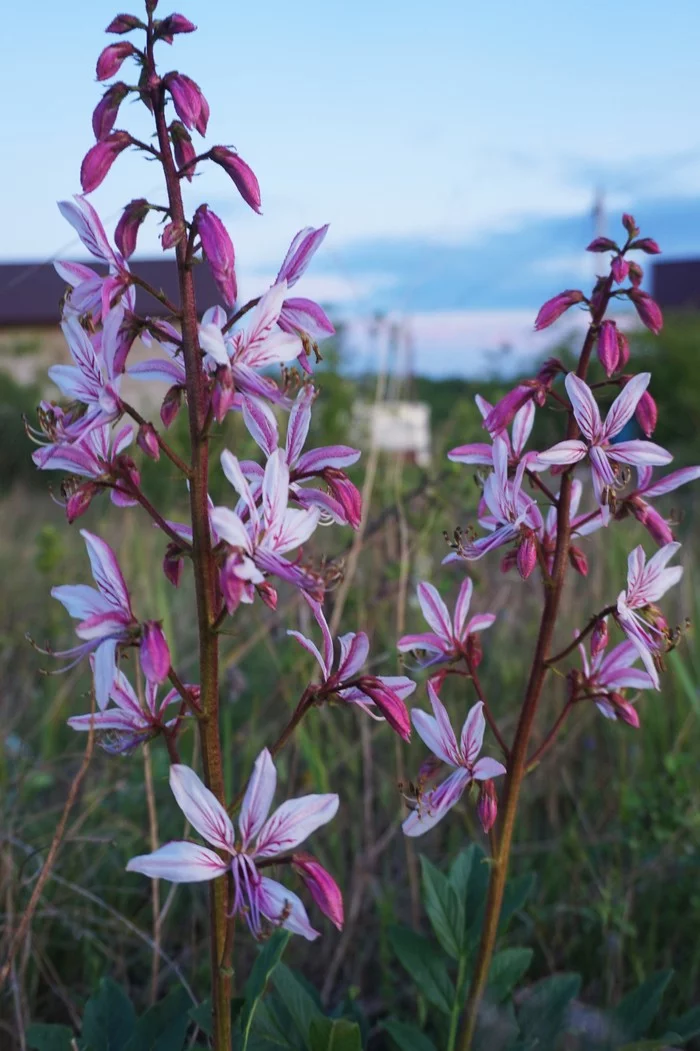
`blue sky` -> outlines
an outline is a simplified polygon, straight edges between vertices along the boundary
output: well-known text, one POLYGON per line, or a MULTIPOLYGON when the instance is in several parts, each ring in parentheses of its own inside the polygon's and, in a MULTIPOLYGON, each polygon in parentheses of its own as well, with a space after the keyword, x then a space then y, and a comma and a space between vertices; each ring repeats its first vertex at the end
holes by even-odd
MULTIPOLYGON (((693 0, 619 2, 532 0, 488 4, 475 0, 316 2, 249 4, 201 0, 178 7, 201 27, 198 33, 161 48, 162 69, 177 68, 199 81, 213 107, 208 141, 234 144, 258 174, 263 193, 263 217, 248 212, 218 169, 196 180, 191 203, 207 198, 230 226, 237 248, 243 287, 273 272, 292 234, 302 225, 331 221, 331 231, 310 288, 350 315, 383 308, 420 317, 421 332, 446 313, 532 311, 543 297, 593 272, 581 251, 591 230, 590 211, 595 189, 602 188, 610 216, 629 208, 672 255, 700 250, 700 140, 698 129, 700 6, 693 0)), ((3 232, 0 257, 6 260, 47 258, 70 247, 71 236, 54 203, 78 189, 79 160, 92 142, 90 116, 102 90, 94 81, 94 59, 107 40, 102 31, 115 12, 112 0, 74 0, 69 4, 39 0, 10 6, 3 14, 0 67, 6 162, 0 171, 3 232)), ((158 172, 136 156, 123 155, 92 199, 103 216, 114 219, 128 199, 146 194, 158 200, 158 172)), ((119 122, 144 136, 148 127, 144 107, 127 105, 119 122)), ((148 255, 159 250, 154 228, 141 242, 148 255)))

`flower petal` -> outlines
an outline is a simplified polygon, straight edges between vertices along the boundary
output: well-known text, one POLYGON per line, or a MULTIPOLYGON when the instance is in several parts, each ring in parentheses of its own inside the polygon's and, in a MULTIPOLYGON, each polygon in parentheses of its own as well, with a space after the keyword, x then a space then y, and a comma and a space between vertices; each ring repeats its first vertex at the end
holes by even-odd
POLYGON ((129 593, 114 552, 108 544, 95 535, 85 530, 81 530, 81 535, 86 543, 93 576, 100 591, 112 605, 131 615, 131 610, 129 593))
POLYGON ((331 820, 337 812, 340 798, 335 794, 311 794, 300 798, 286 801, 273 813, 261 830, 255 850, 255 857, 271 857, 295 848, 318 828, 331 820))
POLYGON ((657 444, 648 440, 638 439, 613 444, 607 450, 608 456, 613 460, 627 464, 645 466, 661 466, 670 462, 673 458, 672 454, 657 444))
POLYGON ((625 386, 612 404, 608 412, 603 430, 605 438, 609 439, 618 434, 632 417, 639 402, 651 379, 651 373, 645 372, 634 376, 625 386))
POLYGON ((475 764, 472 771, 472 776, 474 780, 487 780, 495 777, 504 775, 507 771, 504 765, 495 759, 488 757, 482 757, 475 764))
POLYGON ((259 911, 274 925, 279 925, 293 933, 299 934, 311 941, 316 939, 320 933, 311 926, 305 907, 298 896, 280 883, 267 877, 262 877, 256 892, 259 911))
POLYGON ((700 466, 682 468, 672 473, 654 483, 644 490, 645 497, 650 498, 654 498, 665 494, 674 490, 680 486, 697 479, 700 478, 700 466))
POLYGON ((594 396, 587 384, 573 373, 569 373, 564 383, 572 405, 574 415, 582 433, 589 442, 596 441, 600 434, 602 427, 600 412, 594 396))
POLYGON ((212 851, 200 845, 184 841, 177 841, 166 844, 152 853, 132 858, 126 866, 127 871, 140 873, 153 878, 163 878, 175 883, 208 881, 222 875, 228 870, 229 864, 212 851))
POLYGON ((434 712, 434 717, 419 709, 413 709, 411 713, 412 721, 416 731, 432 753, 453 767, 460 765, 460 756, 455 735, 446 710, 439 697, 430 679, 427 685, 429 698, 434 712))
POLYGON ((259 832, 268 816, 275 790, 277 779, 276 770, 269 751, 265 747, 257 758, 246 790, 239 817, 239 827, 243 843, 243 849, 246 850, 251 842, 259 832))
POLYGON ((211 844, 230 853, 234 851, 235 834, 232 822, 223 806, 203 783, 192 769, 182 764, 173 764, 170 768, 170 786, 178 804, 191 825, 211 844))
POLYGON ((471 779, 469 772, 461 768, 452 773, 442 784, 432 791, 425 794, 418 809, 414 810, 404 822, 402 827, 404 834, 412 838, 422 835, 433 828, 459 800, 471 779))
POLYGON ((481 750, 485 728, 485 719, 483 713, 483 702, 479 701, 470 709, 463 725, 461 736, 461 751, 463 759, 467 766, 473 766, 481 750))
POLYGON ((454 637, 462 642, 466 637, 465 630, 465 626, 473 593, 473 583, 470 577, 465 577, 460 587, 454 611, 454 637))
POLYGON ((417 588, 418 599, 425 619, 434 632, 448 642, 452 640, 453 633, 451 617, 445 604, 436 588, 428 582, 421 582, 417 588))

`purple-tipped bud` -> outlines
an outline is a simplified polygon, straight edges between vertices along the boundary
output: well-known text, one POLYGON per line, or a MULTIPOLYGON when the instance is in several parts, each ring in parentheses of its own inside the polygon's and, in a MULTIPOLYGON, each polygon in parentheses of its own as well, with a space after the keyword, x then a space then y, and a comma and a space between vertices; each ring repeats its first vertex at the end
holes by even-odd
POLYGON ((659 334, 663 326, 663 316, 659 307, 649 294, 635 289, 635 290, 629 293, 629 297, 633 303, 640 319, 647 328, 655 334, 659 334))
POLYGON ((167 430, 176 417, 181 407, 183 392, 181 387, 177 386, 173 386, 167 392, 161 406, 160 413, 161 419, 167 430))
POLYGON ((604 321, 601 325, 598 338, 597 347, 598 357, 609 378, 617 369, 620 355, 618 338, 617 327, 614 321, 604 321))
POLYGON ((618 693, 611 693, 608 696, 617 718, 633 728, 638 729, 640 725, 638 713, 631 703, 618 693))
POLYGON ((490 411, 482 424, 492 436, 499 434, 509 426, 519 409, 534 397, 536 391, 533 386, 521 384, 503 397, 490 411))
POLYGON ((199 86, 190 78, 182 74, 176 72, 167 74, 163 81, 170 93, 177 113, 184 125, 188 128, 195 128, 203 137, 206 133, 209 115, 209 106, 199 86))
POLYGON ((569 550, 569 560, 573 569, 582 576, 587 576, 589 569, 587 557, 583 551, 574 545, 570 545, 569 550))
POLYGON ((236 301, 237 289, 235 270, 235 254, 233 244, 223 222, 205 205, 201 205, 195 213, 194 219, 201 241, 203 253, 212 273, 215 282, 227 306, 232 307, 236 301))
POLYGON ((620 369, 624 368, 628 363, 630 356, 630 346, 629 341, 626 335, 618 330, 617 332, 618 348, 618 359, 617 368, 620 369))
POLYGON ((607 647, 609 640, 609 634, 607 624, 607 617, 598 621, 591 636, 590 647, 590 652, 593 659, 607 647))
POLYGON ((304 882, 318 908, 328 917, 338 930, 342 930, 344 922, 344 911, 342 895, 336 882, 323 866, 311 855, 304 852, 292 854, 292 865, 294 869, 304 882))
POLYGON ((135 16, 128 14, 118 14, 110 23, 104 32, 121 35, 138 28, 142 29, 146 28, 143 22, 135 16))
POLYGON ((93 132, 98 142, 104 140, 112 130, 116 120, 120 105, 129 92, 128 86, 122 82, 117 82, 108 88, 93 112, 92 121, 93 132))
POLYGON ((655 400, 647 390, 642 395, 637 405, 635 412, 635 417, 640 428, 647 438, 650 438, 656 427, 658 420, 658 409, 655 400))
POLYGON ((156 432, 152 424, 148 423, 143 423, 139 428, 136 441, 138 445, 147 456, 157 462, 160 458, 160 447, 158 441, 156 432))
POLYGON ((342 506, 347 521, 354 530, 359 528, 362 516, 362 498, 358 489, 339 468, 326 468, 322 475, 332 495, 342 506))
POLYGON ((537 562, 537 552, 535 538, 530 534, 523 538, 517 550, 517 568, 520 575, 523 580, 528 579, 534 569, 537 562))
POLYGON ((142 633, 140 647, 140 659, 143 672, 149 682, 162 684, 168 676, 171 664, 171 659, 168 644, 160 622, 154 621, 145 621, 142 626, 142 633))
POLYGON ((639 231, 633 216, 628 213, 624 213, 622 216, 622 224, 626 231, 630 237, 635 237, 638 235, 639 231))
POLYGON ((628 275, 630 263, 623 257, 619 255, 612 260, 611 267, 611 271, 614 281, 618 284, 622 284, 628 275))
POLYGON ((180 121, 172 121, 169 127, 170 136, 173 146, 175 159, 179 172, 184 170, 184 177, 191 181, 195 173, 196 165, 192 163, 197 154, 188 131, 180 121))
POLYGON ((91 148, 85 156, 82 163, 80 174, 81 185, 84 193, 90 193, 100 185, 108 173, 117 156, 132 143, 131 136, 125 131, 115 131, 91 148))
POLYGON ((357 683, 358 687, 365 695, 371 699, 387 722, 404 740, 409 741, 411 734, 411 723, 405 703, 398 695, 379 679, 369 676, 362 676, 357 683))
POLYGON ((651 255, 661 254, 661 250, 656 241, 651 238, 643 238, 634 241, 630 246, 630 250, 640 250, 651 255))
POLYGON ((231 369, 227 366, 222 366, 217 369, 215 381, 212 393, 212 411, 217 422, 221 423, 234 404, 236 395, 231 369))
POLYGON ((95 495, 100 491, 100 487, 96 484, 92 482, 86 482, 78 487, 68 498, 66 505, 66 516, 69 524, 71 524, 79 517, 87 511, 95 495))
POLYGON ((165 226, 161 235, 161 241, 163 249, 167 250, 175 247, 187 234, 185 223, 182 221, 172 221, 165 226))
POLYGON ((223 146, 214 146, 210 152, 211 159, 222 167, 232 179, 243 199, 255 212, 260 213, 261 196, 258 180, 251 168, 247 165, 237 153, 223 146))
POLYGON ((131 200, 125 208, 115 228, 115 242, 124 258, 128 259, 133 253, 136 247, 139 228, 149 212, 149 204, 145 198, 131 200))
POLYGON ((619 252, 619 248, 615 242, 609 238, 605 237, 597 237, 588 245, 586 251, 590 252, 599 253, 610 251, 614 251, 619 252))
POLYGON ((647 530, 654 541, 661 547, 673 542, 675 538, 673 532, 668 523, 656 509, 640 498, 635 498, 629 502, 629 506, 634 516, 647 530))
POLYGON ((181 14, 174 13, 159 22, 156 26, 156 37, 161 39, 172 45, 174 35, 194 32, 197 28, 191 21, 181 14))
POLYGON ((565 290, 545 303, 541 308, 535 321, 535 330, 540 331, 550 326, 572 306, 585 301, 585 295, 580 290, 565 290))
POLYGON ((166 578, 174 587, 178 587, 182 576, 183 566, 183 562, 180 550, 173 544, 169 544, 166 550, 162 565, 163 571, 166 578))
POLYGON ((256 586, 256 591, 261 599, 268 608, 274 612, 277 608, 278 604, 278 591, 268 582, 264 582, 256 586))
POLYGON ((489 779, 480 783, 479 790, 479 797, 477 805, 477 814, 485 834, 489 833, 496 821, 498 808, 496 791, 493 780, 489 779))
POLYGON ((110 78, 116 74, 127 57, 140 53, 130 42, 125 41, 109 45, 102 51, 98 58, 96 66, 96 74, 98 81, 103 81, 110 78))
POLYGON ((639 288, 643 279, 643 271, 640 265, 632 261, 629 264, 628 276, 632 285, 635 289, 639 288))

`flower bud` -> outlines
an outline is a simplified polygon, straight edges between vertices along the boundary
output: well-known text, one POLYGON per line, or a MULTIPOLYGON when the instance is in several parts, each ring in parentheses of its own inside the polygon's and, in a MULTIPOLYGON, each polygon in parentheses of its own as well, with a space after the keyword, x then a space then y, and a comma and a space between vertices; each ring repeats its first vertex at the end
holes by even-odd
POLYGON ((620 254, 612 260, 611 267, 611 271, 614 281, 618 284, 623 283, 628 274, 630 264, 620 254))
POLYGON ((624 213, 622 216, 622 224, 630 237, 635 237, 638 235, 639 231, 633 216, 628 213, 624 213))
POLYGON ((409 741, 411 734, 411 723, 405 703, 395 692, 379 679, 369 676, 362 676, 357 683, 359 688, 376 706, 388 723, 404 740, 409 741))
POLYGON ((651 238, 643 238, 635 241, 630 246, 630 250, 640 250, 650 255, 661 254, 661 250, 656 241, 651 238))
POLYGON ((336 882, 323 866, 312 856, 304 852, 292 854, 292 867, 303 880, 318 908, 328 917, 338 930, 342 930, 344 922, 344 912, 342 894, 336 882))
POLYGON ((202 205, 196 210, 194 218, 201 241, 203 254, 209 266, 216 284, 227 306, 232 307, 236 301, 237 287, 235 272, 235 254, 233 244, 223 223, 206 205, 202 205))
POLYGON ((675 538, 673 532, 668 523, 658 511, 641 498, 637 497, 629 501, 628 506, 634 516, 647 530, 654 541, 661 547, 673 542, 675 538))
POLYGON ((605 237, 597 237, 587 246, 586 251, 590 252, 599 253, 610 251, 620 252, 616 243, 609 238, 605 237))
POLYGON ((654 398, 646 390, 642 395, 637 405, 635 412, 635 417, 640 428, 647 438, 650 438, 656 427, 658 419, 658 410, 654 398))
POLYGON ((663 326, 663 316, 659 307, 648 293, 636 289, 629 293, 629 297, 636 309, 640 319, 647 328, 655 334, 659 334, 663 326))
POLYGON ((228 366, 222 366, 217 369, 212 394, 212 411, 217 423, 221 423, 234 405, 236 393, 231 370, 228 366))
POLYGON ((189 133, 180 121, 172 121, 169 127, 170 136, 173 145, 175 160, 179 170, 186 168, 184 176, 191 182, 197 166, 191 163, 197 155, 189 133))
POLYGON ((169 44, 172 44, 174 35, 194 32, 197 28, 191 21, 181 14, 174 13, 157 23, 156 28, 156 37, 163 40, 169 44))
POLYGON ((129 92, 128 86, 122 82, 117 82, 108 88, 93 112, 92 121, 93 132, 97 141, 102 141, 108 136, 114 126, 120 105, 129 92))
POLYGON ((534 327, 536 331, 540 331, 548 327, 572 306, 585 301, 585 295, 580 290, 566 290, 546 302, 541 308, 536 318, 534 327))
POLYGON ((629 264, 629 278, 631 283, 634 288, 639 288, 643 279, 643 271, 640 265, 632 261, 629 264))
POLYGON ((138 28, 145 29, 146 27, 142 21, 135 16, 127 14, 118 14, 110 23, 104 32, 122 35, 138 28))
POLYGON ((570 544, 569 551, 569 560, 572 568, 582 576, 587 576, 589 567, 587 558, 584 552, 579 548, 570 544))
POLYGON ((503 574, 509 572, 517 566, 517 550, 510 550, 502 558, 500 564, 500 572, 503 574))
POLYGON ((186 127, 196 129, 202 136, 206 134, 209 115, 209 106, 199 86, 190 78, 182 74, 175 72, 166 75, 163 82, 169 91, 176 111, 181 120, 186 127))
POLYGON ((476 633, 467 635, 466 643, 464 647, 467 660, 472 667, 478 668, 482 661, 483 657, 483 648, 481 638, 481 634, 476 633))
MULTIPOLYGON (((332 323, 320 305, 311 300, 301 297, 297 297, 284 300, 278 320, 278 326, 284 331, 291 333, 305 332, 312 340, 320 340, 334 334, 335 329, 332 323)), ((311 368, 305 368, 306 372, 311 372, 311 368)))
POLYGON ((173 386, 167 392, 161 406, 160 413, 161 419, 166 429, 170 426, 181 408, 183 392, 181 387, 177 386, 173 386))
POLYGON ((140 54, 131 42, 124 41, 108 45, 101 53, 98 58, 96 66, 96 74, 98 81, 103 81, 111 77, 116 74, 127 57, 131 55, 140 54))
POLYGON ((483 425, 492 437, 498 435, 509 426, 516 414, 528 401, 532 400, 537 390, 530 384, 521 384, 507 394, 493 407, 484 420, 483 425))
POLYGON ((96 484, 92 482, 86 482, 78 487, 68 498, 66 504, 66 515, 68 523, 71 524, 79 517, 87 511, 95 495, 100 491, 100 487, 96 484))
POLYGON ((347 522, 355 531, 359 528, 362 517, 362 497, 358 489, 340 469, 326 468, 321 475, 328 486, 332 495, 342 507, 347 522))
POLYGON ((125 208, 115 228, 115 243, 123 256, 126 260, 132 255, 136 247, 138 231, 149 211, 149 204, 145 198, 131 200, 125 208))
POLYGON ((597 347, 598 357, 609 378, 617 369, 620 355, 616 322, 607 320, 603 322, 600 327, 598 338, 597 347))
POLYGON ((531 574, 534 569, 537 562, 537 552, 535 540, 532 534, 528 534, 522 540, 517 550, 517 566, 519 574, 523 580, 527 579, 531 574))
POLYGON ((82 163, 80 173, 81 185, 84 193, 90 193, 100 185, 108 173, 117 156, 132 143, 131 136, 125 131, 115 131, 91 148, 85 156, 82 163))
POLYGON ((493 780, 489 779, 480 783, 479 788, 479 797, 477 805, 477 814, 485 834, 489 833, 496 821, 498 808, 497 803, 497 797, 495 787, 493 780))
POLYGON ((178 587, 181 579, 183 568, 183 562, 181 550, 173 543, 168 545, 162 564, 163 572, 166 578, 174 587, 178 587))
POLYGON ((210 152, 211 159, 222 167, 232 179, 243 199, 255 212, 260 213, 261 196, 258 181, 253 171, 240 157, 237 153, 223 146, 214 146, 210 152))
POLYGON ((606 649, 609 641, 609 636, 607 624, 607 617, 598 621, 591 636, 590 647, 591 658, 595 659, 599 653, 606 649))
POLYGON ((638 729, 640 725, 638 713, 631 703, 618 693, 610 693, 609 700, 614 710, 616 718, 624 722, 633 728, 638 729))
POLYGON ((163 249, 167 250, 175 247, 187 234, 185 223, 182 221, 172 221, 165 226, 161 235, 161 241, 163 249))
POLYGON ((630 356, 630 346, 629 341, 626 335, 618 330, 617 329, 618 353, 618 361, 617 366, 618 370, 624 368, 628 363, 630 356))
POLYGON ((268 582, 264 582, 255 586, 257 591, 257 592, 266 606, 273 611, 277 610, 278 600, 278 594, 276 589, 268 582))
POLYGON ((148 457, 157 462, 160 457, 160 448, 154 427, 149 423, 144 423, 139 427, 136 440, 138 445, 148 457))
POLYGON ((168 676, 171 664, 171 659, 168 644, 160 622, 156 621, 145 621, 142 626, 142 633, 140 647, 140 659, 143 672, 149 682, 162 684, 168 676))

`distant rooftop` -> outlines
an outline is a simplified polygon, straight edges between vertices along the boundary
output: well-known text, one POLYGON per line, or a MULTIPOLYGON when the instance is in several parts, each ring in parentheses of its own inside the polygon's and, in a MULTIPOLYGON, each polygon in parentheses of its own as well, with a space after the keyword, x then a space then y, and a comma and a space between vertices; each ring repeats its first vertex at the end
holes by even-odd
POLYGON ((700 258, 675 261, 655 261, 652 272, 652 295, 663 309, 675 308, 682 309, 700 310, 700 258))
MULTIPOLYGON (((60 302, 66 287, 65 283, 56 272, 52 263, 0 264, 0 327, 21 326, 55 326, 60 322, 60 302)), ((177 303, 179 298, 176 268, 170 258, 151 260, 135 260, 131 269, 156 289, 164 291, 168 298, 177 303)), ((221 300, 208 268, 199 264, 194 270, 198 299, 204 309, 221 300)), ((167 312, 161 304, 138 287, 136 293, 136 308, 138 313, 156 317, 166 316, 167 312)), ((105 269, 96 264, 95 270, 105 269)))

